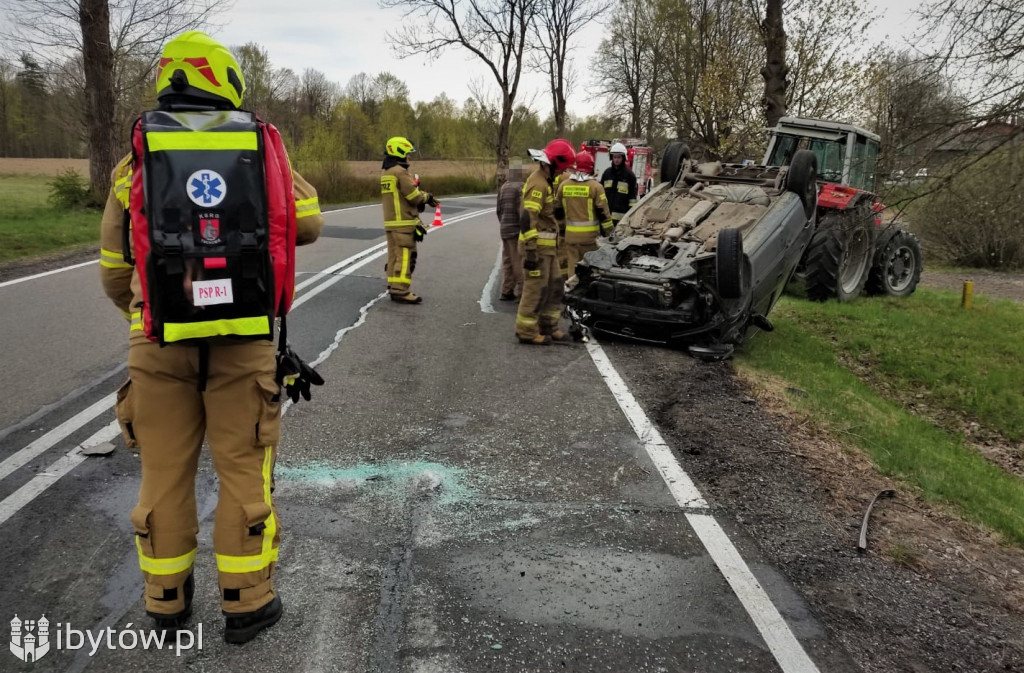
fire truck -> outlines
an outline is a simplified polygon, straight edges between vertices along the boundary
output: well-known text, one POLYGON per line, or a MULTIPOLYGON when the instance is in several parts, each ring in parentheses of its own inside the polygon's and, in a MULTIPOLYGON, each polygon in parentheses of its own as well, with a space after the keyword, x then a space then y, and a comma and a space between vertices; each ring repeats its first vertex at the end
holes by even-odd
POLYGON ((644 144, 641 140, 633 138, 602 140, 588 140, 582 143, 579 150, 589 152, 595 159, 595 174, 600 177, 611 164, 609 149, 616 142, 621 143, 627 148, 626 161, 628 166, 637 178, 638 198, 642 197, 654 187, 652 160, 652 149, 644 144))

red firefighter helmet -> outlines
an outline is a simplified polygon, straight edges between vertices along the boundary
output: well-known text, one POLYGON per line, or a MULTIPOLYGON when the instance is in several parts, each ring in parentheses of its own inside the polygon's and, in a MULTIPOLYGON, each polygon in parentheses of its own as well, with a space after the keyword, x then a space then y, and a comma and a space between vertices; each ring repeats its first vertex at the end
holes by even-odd
POLYGON ((535 160, 547 163, 552 167, 553 174, 557 175, 566 169, 573 166, 575 161, 575 151, 571 144, 566 140, 562 139, 555 139, 548 143, 548 145, 542 150, 529 149, 528 153, 535 160))
POLYGON ((576 154, 576 167, 578 171, 589 175, 593 175, 595 164, 594 158, 590 153, 583 151, 576 154))

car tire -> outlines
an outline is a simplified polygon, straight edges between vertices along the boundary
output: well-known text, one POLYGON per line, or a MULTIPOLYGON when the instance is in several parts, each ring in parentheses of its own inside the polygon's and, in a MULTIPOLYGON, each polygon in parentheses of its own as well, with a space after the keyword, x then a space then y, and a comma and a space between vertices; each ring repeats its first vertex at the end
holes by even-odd
POLYGON ((682 170, 684 163, 690 159, 690 151, 688 146, 681 142, 675 141, 668 144, 663 153, 660 165, 660 183, 669 182, 674 183, 682 170))
POLYGON ((825 216, 819 223, 817 230, 804 254, 803 263, 803 275, 807 297, 814 301, 825 301, 836 298, 841 302, 851 301, 861 294, 867 281, 874 248, 872 237, 874 224, 873 217, 866 218, 854 212, 825 216))
POLYGON ((742 236, 739 229, 731 228, 725 228, 720 230, 717 237, 716 258, 716 282, 719 295, 725 299, 738 299, 742 297, 744 292, 743 273, 744 266, 742 236))
POLYGON ((914 234, 894 226, 884 233, 877 244, 866 287, 868 294, 898 297, 906 297, 914 292, 919 282, 923 266, 923 256, 919 240, 914 234))
POLYGON ((808 218, 814 217, 817 206, 817 159, 815 154, 808 150, 801 150, 796 152, 787 170, 785 189, 799 196, 804 206, 804 211, 808 218))

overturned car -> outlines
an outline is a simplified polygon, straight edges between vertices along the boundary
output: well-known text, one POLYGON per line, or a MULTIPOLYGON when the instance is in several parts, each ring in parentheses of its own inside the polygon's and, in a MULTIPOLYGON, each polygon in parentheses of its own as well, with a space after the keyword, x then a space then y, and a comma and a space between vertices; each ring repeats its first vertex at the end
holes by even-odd
POLYGON ((690 160, 687 147, 673 142, 665 151, 661 168, 661 183, 622 219, 611 241, 588 253, 576 267, 565 302, 576 327, 637 341, 686 346, 694 356, 711 359, 727 357, 751 327, 771 330, 767 315, 777 301, 813 235, 817 193, 816 156, 810 151, 798 151, 788 167, 747 166, 715 162, 698 164, 690 160))

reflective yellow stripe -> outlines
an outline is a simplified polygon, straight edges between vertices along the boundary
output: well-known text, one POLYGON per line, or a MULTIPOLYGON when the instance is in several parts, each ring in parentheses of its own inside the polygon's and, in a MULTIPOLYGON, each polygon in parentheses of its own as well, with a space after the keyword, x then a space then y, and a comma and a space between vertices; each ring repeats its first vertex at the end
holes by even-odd
POLYGON ((538 322, 538 318, 535 317, 533 318, 528 317, 517 314, 516 319, 516 324, 520 326, 529 327, 535 326, 538 322))
POLYGON ((421 223, 419 219, 405 220, 400 219, 396 220, 386 221, 384 224, 385 228, 392 228, 401 227, 414 226, 421 223))
POLYGON ((271 508, 271 512, 265 521, 266 526, 263 531, 262 547, 260 555, 246 556, 234 556, 215 554, 217 566, 220 572, 237 574, 260 571, 279 559, 279 549, 273 546, 277 525, 272 503, 270 489, 273 460, 273 446, 266 446, 262 469, 263 491, 264 502, 271 508))
POLYGON ((596 223, 592 225, 566 225, 566 232, 594 232, 599 231, 599 227, 596 223))
POLYGON ((404 197, 406 200, 410 201, 417 197, 423 193, 416 187, 415 189, 404 197))
POLYGON ((240 150, 256 150, 258 146, 257 132, 209 132, 192 131, 188 132, 152 132, 145 134, 150 152, 167 151, 240 150))
POLYGON ((187 570, 192 567, 197 552, 196 548, 183 555, 173 558, 159 559, 146 556, 143 552, 140 539, 136 534, 136 544, 139 560, 139 564, 142 571, 155 575, 173 575, 187 570))
POLYGON ((523 208, 527 210, 535 212, 539 212, 542 208, 541 204, 536 203, 528 201, 523 203, 523 208))
POLYGON ((130 331, 138 331, 143 329, 142 321, 141 316, 141 312, 134 312, 129 315, 131 324, 130 331))
POLYGON ((296 201, 296 218, 302 218, 322 213, 321 212, 317 196, 313 198, 296 201))
POLYGON ((133 265, 123 262, 111 262, 101 258, 100 262, 101 266, 107 268, 116 269, 133 268, 133 265))
POLYGON ((538 239, 537 244, 541 246, 547 246, 554 247, 558 244, 556 239, 538 239))
POLYGON ((101 257, 100 262, 101 266, 113 269, 117 269, 132 268, 132 265, 125 262, 122 253, 108 250, 100 248, 100 255, 101 257))
POLYGON ((130 320, 131 318, 130 314, 126 311, 120 311, 123 316, 126 320, 130 320))
POLYGON ((538 237, 539 233, 536 229, 531 229, 526 232, 519 235, 519 240, 525 242, 538 237))
POLYGON ((190 323, 165 323, 164 328, 164 340, 169 342, 195 338, 230 335, 251 336, 265 335, 270 334, 270 322, 267 316, 229 319, 190 323))

